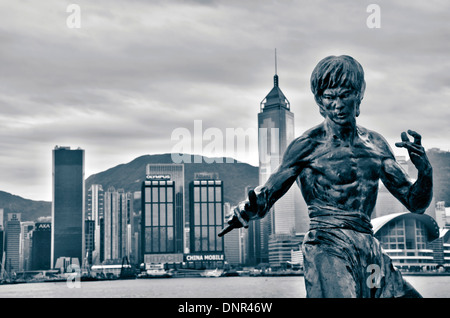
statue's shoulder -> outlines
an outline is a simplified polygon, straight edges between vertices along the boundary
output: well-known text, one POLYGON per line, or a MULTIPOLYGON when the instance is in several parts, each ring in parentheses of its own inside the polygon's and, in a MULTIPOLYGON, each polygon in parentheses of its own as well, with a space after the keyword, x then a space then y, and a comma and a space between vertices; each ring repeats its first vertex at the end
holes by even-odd
POLYGON ((313 152, 317 148, 318 144, 322 143, 324 138, 324 132, 323 125, 318 125, 306 131, 301 135, 293 140, 288 147, 285 153, 288 157, 295 157, 296 160, 303 160, 313 152))
POLYGON ((391 149, 386 139, 379 133, 361 126, 357 126, 359 137, 377 148, 382 156, 385 157, 393 157, 393 154, 391 149))

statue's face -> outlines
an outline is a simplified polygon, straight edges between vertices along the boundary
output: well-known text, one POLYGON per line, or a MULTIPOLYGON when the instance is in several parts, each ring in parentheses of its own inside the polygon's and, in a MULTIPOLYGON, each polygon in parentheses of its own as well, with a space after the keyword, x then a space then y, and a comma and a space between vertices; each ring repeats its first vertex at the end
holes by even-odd
POLYGON ((358 97, 357 92, 352 89, 343 87, 339 87, 337 88, 331 88, 324 90, 319 102, 320 112, 325 118, 328 118, 337 124, 344 125, 349 123, 354 122, 356 117, 359 116, 359 109, 360 101, 358 97))

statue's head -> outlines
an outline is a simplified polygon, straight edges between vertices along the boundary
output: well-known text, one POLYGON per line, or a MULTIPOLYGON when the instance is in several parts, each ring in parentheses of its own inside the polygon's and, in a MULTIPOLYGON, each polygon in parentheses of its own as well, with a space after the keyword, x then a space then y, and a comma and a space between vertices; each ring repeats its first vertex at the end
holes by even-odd
POLYGON ((364 78, 364 72, 362 66, 356 60, 349 56, 345 55, 339 56, 329 56, 321 60, 314 69, 311 76, 311 89, 314 95, 316 102, 319 106, 323 106, 322 98, 324 92, 328 89, 346 88, 352 92, 356 97, 358 110, 356 116, 359 116, 359 105, 364 96, 366 85, 364 78))

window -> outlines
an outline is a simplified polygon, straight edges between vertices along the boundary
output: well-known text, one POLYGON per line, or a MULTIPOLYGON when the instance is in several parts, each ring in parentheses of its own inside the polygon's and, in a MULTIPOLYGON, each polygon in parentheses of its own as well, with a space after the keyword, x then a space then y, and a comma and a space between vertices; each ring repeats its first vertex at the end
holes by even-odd
POLYGON ((201 201, 207 201, 207 188, 205 187, 201 187, 201 201))
POLYGON ((209 250, 211 251, 215 251, 216 249, 215 245, 216 241, 215 239, 216 235, 215 234, 214 227, 210 226, 209 227, 209 250))
POLYGON ((162 203, 161 205, 160 203, 160 225, 162 226, 166 226, 166 220, 167 216, 166 211, 166 204, 162 203))
POLYGON ((150 253, 151 251, 151 229, 150 227, 146 227, 145 230, 145 252, 150 253))
POLYGON ((209 217, 208 225, 214 225, 215 221, 215 214, 214 203, 209 203, 208 206, 208 219, 209 217))
POLYGON ((201 224, 203 225, 207 225, 207 203, 202 203, 201 206, 201 224))
POLYGON ((220 186, 216 186, 215 189, 216 194, 215 195, 216 201, 221 201, 222 197, 221 199, 221 188, 220 186))
POLYGON ((164 187, 165 188, 160 188, 160 197, 159 201, 161 202, 165 202, 166 200, 166 190, 169 190, 170 192, 170 188, 168 189, 164 187))
POLYGON ((194 203, 194 221, 195 225, 200 225, 200 213, 201 215, 200 208, 200 203, 194 203))
POLYGON ((172 203, 168 203, 167 206, 167 225, 169 226, 173 226, 173 215, 174 213, 173 209, 173 205, 172 203))
POLYGON ((214 187, 210 186, 209 188, 208 186, 208 201, 212 201, 213 202, 215 201, 214 196, 214 187))
POLYGON ((174 252, 174 244, 173 229, 172 227, 168 227, 167 230, 167 251, 170 252, 174 252))
POLYGON ((159 234, 158 229, 157 227, 153 227, 152 236, 152 252, 159 252, 159 234))
POLYGON ((167 248, 166 243, 167 238, 166 227, 160 227, 160 252, 167 252, 167 248))
POLYGON ((216 203, 216 217, 215 224, 218 225, 223 225, 222 207, 221 203, 216 203))
POLYGON ((159 212, 158 205, 157 203, 153 203, 152 206, 152 226, 157 226, 158 224, 158 214, 159 212))
POLYGON ((150 204, 145 204, 145 226, 150 226, 151 224, 151 213, 150 204))
POLYGON ((194 187, 194 202, 199 202, 200 200, 200 191, 199 187, 194 187))

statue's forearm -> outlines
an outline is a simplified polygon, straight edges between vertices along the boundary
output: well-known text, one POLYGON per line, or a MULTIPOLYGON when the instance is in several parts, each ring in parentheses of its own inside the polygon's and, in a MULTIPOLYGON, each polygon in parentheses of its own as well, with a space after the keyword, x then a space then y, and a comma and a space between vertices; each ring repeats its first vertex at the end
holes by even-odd
POLYGON ((423 213, 429 205, 432 199, 433 193, 432 170, 431 166, 425 170, 418 172, 418 178, 415 183, 411 187, 408 196, 409 209, 413 212, 418 213, 423 213))
POLYGON ((292 185, 295 180, 295 176, 290 169, 285 169, 287 170, 280 171, 276 174, 272 175, 269 179, 264 185, 256 187, 253 192, 249 193, 248 203, 250 204, 250 211, 247 213, 250 219, 259 219, 264 217, 269 211, 276 201, 284 195, 289 189, 292 185))

